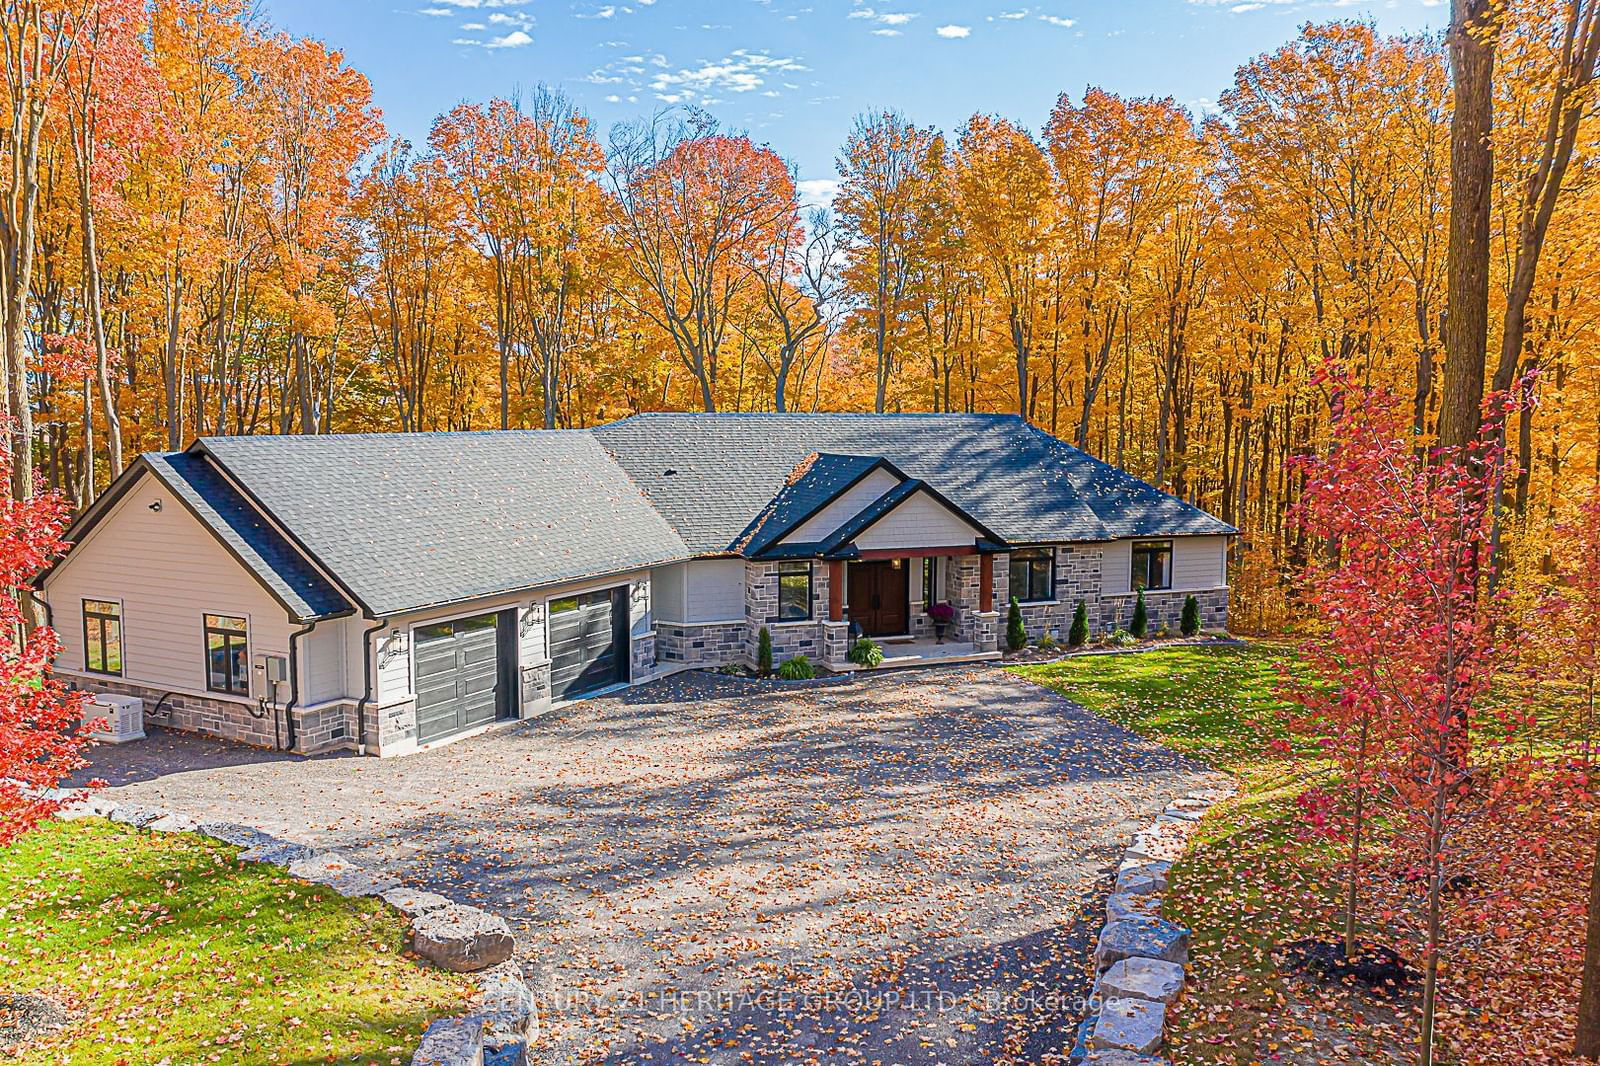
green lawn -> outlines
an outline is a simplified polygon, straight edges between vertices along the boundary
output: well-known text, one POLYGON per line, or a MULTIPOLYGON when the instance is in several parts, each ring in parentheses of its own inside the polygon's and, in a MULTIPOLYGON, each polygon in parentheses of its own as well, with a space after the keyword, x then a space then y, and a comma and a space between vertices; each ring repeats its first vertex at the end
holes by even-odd
POLYGON ((405 919, 376 899, 346 900, 327 889, 294 880, 275 867, 237 862, 235 848, 192 835, 145 833, 93 819, 45 825, 0 854, 0 989, 47 992, 82 1013, 77 1023, 16 1061, 26 1063, 116 1064, 230 1062, 275 1063, 406 1063, 428 1021, 463 1011, 470 989, 466 981, 442 971, 424 969, 401 955, 405 919))
POLYGON ((1015 667, 1015 673, 1052 688, 1100 715, 1239 778, 1241 794, 1206 817, 1185 858, 1173 867, 1164 914, 1195 932, 1190 966, 1195 980, 1175 1013, 1176 1031, 1168 1051, 1174 1061, 1205 1063, 1251 1062, 1296 1050, 1296 1035, 1279 1024, 1287 989, 1270 953, 1280 943, 1333 928, 1337 920, 1336 878, 1327 874, 1328 854, 1299 838, 1295 797, 1304 790, 1306 763, 1269 752, 1269 743, 1285 735, 1277 690, 1295 657, 1292 645, 1254 641, 1245 645, 1180 646, 1131 654, 1078 656, 1057 663, 1015 667))

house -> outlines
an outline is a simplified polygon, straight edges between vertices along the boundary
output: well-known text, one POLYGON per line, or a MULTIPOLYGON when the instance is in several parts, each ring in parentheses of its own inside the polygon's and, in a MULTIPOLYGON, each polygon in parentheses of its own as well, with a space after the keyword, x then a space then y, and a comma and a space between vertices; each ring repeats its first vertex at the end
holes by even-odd
POLYGON ((955 608, 943 653, 993 657, 1009 597, 1017 597, 1030 635, 1064 634, 1080 600, 1096 634, 1127 624, 1142 586, 1153 627, 1177 625, 1185 597, 1196 596, 1208 629, 1227 624, 1226 524, 1007 415, 648 415, 589 430, 202 438, 181 453, 143 455, 68 531, 73 549, 37 582, 63 646, 55 669, 81 688, 141 696, 149 722, 304 753, 344 746, 388 756, 447 741, 570 700, 685 668, 754 662, 761 628, 770 631, 776 662, 801 653, 828 668, 847 669, 852 633, 919 642, 935 636, 926 608, 941 601, 955 608))

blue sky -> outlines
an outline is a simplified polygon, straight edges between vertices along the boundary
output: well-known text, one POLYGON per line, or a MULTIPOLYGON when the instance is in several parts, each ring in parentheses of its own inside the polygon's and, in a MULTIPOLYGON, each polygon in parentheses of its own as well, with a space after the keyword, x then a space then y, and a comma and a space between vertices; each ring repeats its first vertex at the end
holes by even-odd
POLYGON ((434 116, 464 100, 479 100, 544 83, 563 90, 596 120, 599 130, 673 104, 696 103, 794 162, 811 198, 825 197, 839 147, 855 115, 869 109, 896 107, 915 121, 953 131, 974 111, 1000 113, 1037 131, 1061 91, 1079 96, 1088 84, 1131 95, 1171 96, 1200 112, 1225 88, 1238 64, 1291 38, 1303 21, 1366 17, 1388 32, 1439 29, 1449 16, 1440 0, 821 0, 263 0, 262 9, 277 26, 339 47, 370 80, 390 131, 421 142, 434 116))

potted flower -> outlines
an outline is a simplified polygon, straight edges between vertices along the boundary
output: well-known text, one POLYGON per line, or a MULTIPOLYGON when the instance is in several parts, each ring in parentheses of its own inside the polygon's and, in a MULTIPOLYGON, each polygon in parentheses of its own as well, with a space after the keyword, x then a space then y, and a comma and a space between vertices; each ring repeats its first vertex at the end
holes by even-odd
POLYGON ((955 617, 955 611, 950 603, 941 601, 928 608, 927 613, 934 626, 937 642, 943 643, 946 630, 955 617))

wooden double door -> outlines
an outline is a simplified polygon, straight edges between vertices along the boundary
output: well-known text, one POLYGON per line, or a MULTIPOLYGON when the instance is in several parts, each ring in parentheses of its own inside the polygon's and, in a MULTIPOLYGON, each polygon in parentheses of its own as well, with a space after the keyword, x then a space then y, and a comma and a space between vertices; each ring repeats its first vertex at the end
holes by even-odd
POLYGON ((906 559, 851 562, 848 569, 848 604, 850 620, 860 626, 862 632, 869 636, 896 636, 906 634, 910 627, 909 578, 910 568, 906 559))

